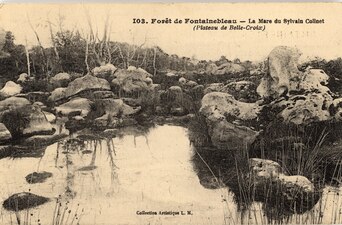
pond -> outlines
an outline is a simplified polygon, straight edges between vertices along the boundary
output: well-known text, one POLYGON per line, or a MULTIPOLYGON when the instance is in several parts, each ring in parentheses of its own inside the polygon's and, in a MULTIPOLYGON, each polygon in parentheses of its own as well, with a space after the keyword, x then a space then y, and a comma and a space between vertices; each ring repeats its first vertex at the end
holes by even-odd
MULTIPOLYGON (((0 216, 0 224, 15 224, 19 221, 23 224, 178 224, 255 224, 277 223, 270 219, 265 207, 265 203, 255 202, 246 210, 239 210, 234 192, 224 185, 217 185, 217 181, 206 161, 206 157, 194 148, 188 138, 188 130, 184 127, 172 125, 157 125, 148 129, 128 128, 121 129, 115 137, 101 137, 97 134, 78 134, 71 135, 69 141, 58 142, 49 146, 39 155, 20 157, 7 157, 0 160, 0 199, 3 203, 8 197, 16 193, 27 192, 49 198, 48 202, 37 207, 15 212, 9 211, 1 207, 0 216), (52 177, 47 177, 43 183, 28 183, 25 178, 30 173, 43 171, 52 173, 52 177)), ((321 199, 314 208, 299 215, 295 214, 288 216, 286 222, 299 224, 326 223, 341 223, 342 200, 339 194, 341 190, 335 187, 327 187, 321 199)), ((235 164, 228 160, 224 163, 235 164)))

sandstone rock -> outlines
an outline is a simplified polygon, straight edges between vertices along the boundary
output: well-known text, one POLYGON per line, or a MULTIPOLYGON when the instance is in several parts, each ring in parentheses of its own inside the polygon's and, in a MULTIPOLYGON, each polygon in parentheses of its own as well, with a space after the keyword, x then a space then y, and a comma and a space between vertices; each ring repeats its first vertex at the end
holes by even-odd
POLYGON ((113 64, 108 63, 108 64, 97 67, 95 67, 92 71, 94 75, 94 76, 105 79, 113 79, 113 76, 115 72, 117 69, 113 64))
POLYGON ((188 88, 192 88, 198 85, 197 82, 193 81, 190 81, 186 82, 185 86, 188 88))
POLYGON ((148 85, 152 85, 153 84, 153 80, 149 77, 148 76, 145 80, 145 81, 147 84, 148 85))
POLYGON ((57 101, 62 99, 66 99, 76 95, 82 92, 88 91, 103 90, 110 90, 110 86, 108 82, 104 79, 98 78, 89 74, 82 77, 78 78, 71 82, 69 84, 65 89, 59 89, 52 92, 50 97, 49 98, 50 101, 57 101))
POLYGON ((242 66, 241 65, 229 62, 223 64, 218 67, 217 66, 217 70, 212 72, 213 75, 233 74, 241 73, 245 71, 245 68, 242 66))
POLYGON ((260 84, 257 89, 259 95, 265 98, 270 97, 277 98, 288 93, 299 89, 299 83, 302 78, 303 74, 297 69, 298 60, 301 54, 298 49, 284 46, 279 46, 272 50, 268 57, 268 61, 269 73, 264 76, 260 84))
POLYGON ((187 81, 184 77, 181 77, 178 81, 181 85, 185 85, 187 81))
POLYGON ((134 71, 138 69, 134 66, 130 66, 126 69, 129 71, 134 71))
POLYGON ((254 142, 258 134, 259 133, 254 130, 246 126, 238 125, 233 123, 225 121, 218 121, 214 122, 214 121, 207 120, 208 132, 211 139, 213 145, 219 149, 230 150, 241 150, 248 149, 250 145, 254 142))
POLYGON ((26 105, 30 105, 30 103, 26 98, 16 97, 12 97, 8 98, 4 99, 6 100, 0 101, 0 115, 2 111, 15 109, 26 105))
POLYGON ((50 78, 50 83, 56 87, 66 87, 71 80, 71 76, 67 73, 59 73, 54 76, 50 78))
POLYGON ((56 111, 57 114, 61 114, 65 116, 72 114, 74 115, 77 112, 79 112, 81 117, 86 117, 91 110, 91 105, 93 102, 85 98, 82 98, 76 97, 65 103, 57 107, 55 107, 56 111))
POLYGON ((129 70, 117 70, 115 73, 116 78, 112 80, 112 84, 115 86, 128 93, 139 92, 148 90, 149 85, 153 84, 151 79, 149 78, 153 75, 151 75, 145 71, 144 71, 137 69, 131 69, 129 70))
POLYGON ((214 65, 216 64, 211 64, 207 66, 206 70, 208 74, 215 75, 235 74, 241 73, 245 71, 245 68, 242 66, 241 65, 230 62, 226 62, 219 66, 214 65))
POLYGON ((295 95, 291 97, 287 100, 283 100, 278 102, 274 104, 271 103, 273 108, 284 108, 279 114, 280 117, 284 119, 285 122, 290 122, 298 125, 321 121, 326 121, 331 119, 331 114, 330 116, 329 108, 333 101, 332 97, 326 93, 309 93, 305 95, 295 95))
POLYGON ((43 111, 44 114, 47 119, 48 122, 52 123, 56 122, 56 116, 53 114, 49 112, 45 111, 43 111))
POLYGON ((27 73, 23 73, 21 74, 20 74, 18 79, 17 80, 18 83, 23 83, 30 80, 31 79, 27 73))
POLYGON ((307 92, 309 92, 330 93, 330 92, 329 88, 324 85, 328 85, 329 76, 322 70, 320 69, 315 69, 307 68, 305 73, 304 73, 299 85, 299 89, 301 89, 307 92))
POLYGON ((234 117, 234 119, 247 120, 251 120, 256 119, 261 107, 256 104, 240 102, 234 99, 232 95, 226 93, 216 92, 212 92, 205 95, 202 100, 202 105, 200 111, 203 115, 207 117, 208 119, 221 120, 228 116, 234 117))
POLYGON ((95 125, 101 127, 115 127, 119 126, 124 122, 121 120, 140 111, 141 107, 138 107, 134 108, 124 103, 122 99, 103 99, 98 101, 97 100, 97 104, 100 109, 104 111, 104 114, 94 120, 95 125))
POLYGON ((18 84, 16 84, 16 83, 12 81, 8 81, 8 83, 7 81, 5 85, 0 91, 0 96, 3 97, 10 97, 20 93, 22 91, 22 87, 18 84))
POLYGON ((169 89, 169 91, 173 93, 180 94, 183 92, 181 87, 177 86, 171 86, 169 89))
POLYGON ((120 115, 121 116, 125 116, 132 115, 136 113, 141 109, 140 107, 134 108, 124 103, 122 99, 104 99, 98 102, 100 103, 106 113, 112 115, 112 116, 116 116, 120 115))
POLYGON ((206 68, 206 74, 208 74, 212 75, 214 71, 217 71, 217 67, 218 68, 216 64, 213 63, 209 64, 206 68))
POLYGON ((262 185, 266 182, 279 182, 283 185, 288 188, 294 188, 298 190, 309 192, 314 192, 315 190, 313 183, 309 181, 306 177, 297 175, 288 176, 286 172, 283 171, 279 163, 275 162, 271 160, 256 158, 249 159, 250 176, 252 177, 254 184, 258 185, 262 185))
POLYGON ((39 107, 36 107, 32 106, 30 107, 25 107, 22 112, 22 117, 28 121, 27 125, 25 127, 22 132, 24 136, 29 136, 41 134, 52 134, 56 131, 48 121, 46 117, 39 107))
POLYGON ((208 128, 208 132, 214 145, 220 149, 230 149, 239 150, 244 149, 253 143, 258 133, 249 127, 241 125, 239 121, 249 121, 256 120, 260 110, 259 106, 253 103, 245 103, 235 100, 233 96, 226 93, 216 92, 212 92, 205 95, 202 100, 202 105, 199 112, 205 117, 208 128))
POLYGON ((66 91, 67 88, 56 88, 56 89, 52 91, 50 96, 49 96, 48 100, 53 102, 56 101, 57 101, 64 98, 66 91))
POLYGON ((174 72, 169 71, 169 72, 166 73, 166 76, 169 77, 178 77, 179 75, 174 72))
POLYGON ((13 101, 15 105, 11 107, 11 106, 7 108, 0 113, 0 121, 7 127, 11 134, 13 138, 24 136, 30 136, 38 134, 51 134, 55 132, 55 130, 52 126, 47 120, 45 116, 39 107, 28 104, 24 101, 25 104, 20 105, 15 103, 20 101, 13 101))
POLYGON ((149 73, 145 70, 141 68, 137 68, 136 70, 137 72, 145 74, 148 78, 152 78, 153 76, 153 75, 149 73))
POLYGON ((271 189, 274 191, 266 195, 268 196, 263 196, 262 199, 268 199, 268 201, 272 201, 272 199, 276 198, 282 201, 287 210, 297 212, 302 212, 314 206, 317 202, 319 198, 319 194, 316 190, 312 182, 309 181, 306 177, 298 175, 294 175, 290 176, 285 173, 282 169, 279 164, 273 161, 264 159, 255 158, 251 158, 249 161, 249 172, 247 180, 249 180, 254 187, 256 193, 260 193, 261 195, 271 189))

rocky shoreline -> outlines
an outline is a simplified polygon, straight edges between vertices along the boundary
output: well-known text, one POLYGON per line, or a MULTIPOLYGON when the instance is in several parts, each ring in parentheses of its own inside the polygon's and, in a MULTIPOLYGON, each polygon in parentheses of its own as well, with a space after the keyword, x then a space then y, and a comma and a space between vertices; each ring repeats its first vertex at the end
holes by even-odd
MULTIPOLYGON (((297 49, 282 46, 274 49, 269 55, 264 72, 261 80, 256 83, 249 80, 238 80, 225 83, 211 83, 203 85, 170 72, 165 76, 174 82, 154 84, 154 76, 140 68, 119 69, 110 63, 94 68, 91 73, 81 76, 61 72, 50 78, 49 83, 53 90, 49 92, 24 92, 22 87, 33 79, 26 74, 21 74, 16 82, 8 81, 0 91, 0 151, 2 158, 11 153, 12 146, 30 147, 39 148, 63 140, 71 134, 86 128, 100 132, 104 135, 117 135, 117 130, 124 127, 164 123, 180 124, 189 128, 189 138, 196 147, 212 146, 219 151, 249 155, 244 162, 250 167, 243 173, 243 178, 252 182, 253 186, 261 193, 270 188, 276 189, 290 209, 300 202, 306 206, 300 210, 309 209, 318 201, 323 184, 316 180, 321 172, 322 160, 331 167, 339 167, 337 154, 327 157, 328 153, 323 152, 325 146, 332 145, 340 140, 338 135, 327 135, 337 129, 341 119, 342 98, 337 97, 327 86, 329 77, 322 69, 307 68, 303 71, 298 70, 298 60, 301 54, 297 49), (285 159, 284 151, 290 152, 294 157, 285 159)), ((235 70, 241 72, 242 68, 229 64, 208 68, 211 74, 224 74, 228 71, 235 70)), ((341 148, 335 145, 334 152, 339 153, 341 148)))

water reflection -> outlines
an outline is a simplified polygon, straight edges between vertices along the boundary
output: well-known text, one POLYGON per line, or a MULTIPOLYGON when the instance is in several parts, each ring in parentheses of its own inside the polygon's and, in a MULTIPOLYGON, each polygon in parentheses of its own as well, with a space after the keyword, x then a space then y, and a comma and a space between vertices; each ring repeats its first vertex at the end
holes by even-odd
MULTIPOLYGON (((41 195, 55 200, 30 210, 27 219, 31 221, 38 221, 42 224, 50 224, 58 220, 71 221, 76 213, 81 224, 106 224, 110 223, 141 224, 223 224, 225 220, 232 218, 232 214, 227 215, 226 203, 222 199, 223 194, 229 196, 226 189, 214 190, 205 189, 200 183, 191 163, 192 152, 185 128, 181 127, 165 125, 141 129, 139 127, 108 131, 103 133, 86 130, 76 133, 61 141, 47 147, 44 154, 39 158, 22 158, 15 160, 8 158, 1 159, 0 164, 1 190, 0 194, 2 201, 12 194, 27 191, 41 195), (54 174, 43 183, 35 184, 28 184, 25 180, 25 175, 34 172, 45 171, 54 174), (190 211, 196 216, 177 216, 167 215, 145 216, 137 215, 137 211, 190 211), (107 218, 115 218, 115 221, 108 221, 107 218), (8 179, 13 175, 17 179, 8 179), (83 209, 83 212, 80 220, 80 213, 83 209)), ((1 224, 11 224, 11 220, 15 221, 16 215, 1 208, 0 218, 1 224)), ((23 221, 26 210, 19 212, 23 221)), ((231 202, 228 198, 226 202, 231 202)))
MULTIPOLYGON (((267 202, 255 194, 251 196, 252 186, 244 186, 242 178, 248 169, 247 159, 244 155, 215 149, 195 149, 190 143, 187 129, 179 126, 165 125, 152 127, 132 127, 102 132, 94 132, 89 129, 74 133, 64 140, 53 144, 44 149, 37 158, 26 157, 14 158, 6 157, 0 160, 0 197, 2 201, 14 193, 29 192, 50 198, 52 201, 33 209, 20 211, 21 221, 32 221, 43 224, 56 224, 56 220, 67 224, 73 220, 83 224, 255 224, 298 223, 339 222, 339 211, 342 201, 336 194, 341 190, 325 190, 317 205, 300 214, 284 210, 281 206, 281 202, 267 202), (137 215, 137 211, 191 211, 194 216, 145 216, 137 215), (25 179, 28 173, 46 171, 54 174, 43 183, 29 184, 25 179), (108 217, 116 220, 108 221, 108 217), (326 209, 333 209, 332 213, 326 209)), ((16 220, 17 214, 9 212, 2 208, 0 214, 0 224, 9 224, 16 220)))

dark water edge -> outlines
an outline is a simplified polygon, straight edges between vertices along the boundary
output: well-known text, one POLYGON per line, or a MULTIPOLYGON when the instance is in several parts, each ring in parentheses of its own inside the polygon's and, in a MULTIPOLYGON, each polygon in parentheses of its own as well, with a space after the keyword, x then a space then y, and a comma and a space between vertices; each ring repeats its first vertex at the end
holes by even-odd
MULTIPOLYGON (((101 132, 86 129, 75 133, 63 140, 42 148, 33 148, 29 151, 11 146, 6 150, 4 156, 13 160, 19 161, 31 157, 41 160, 48 154, 54 153, 50 162, 54 168, 67 170, 63 180, 65 187, 47 197, 62 199, 66 202, 77 199, 80 194, 77 185, 77 177, 84 177, 93 176, 101 170, 101 165, 105 162, 109 165, 109 169, 102 170, 110 173, 111 188, 117 189, 121 186, 118 181, 118 170, 123 167, 117 165, 119 152, 116 145, 132 136, 130 147, 139 151, 139 146, 148 146, 143 154, 150 154, 150 160, 162 159, 155 155, 159 151, 163 151, 164 146, 156 147, 154 154, 147 152, 155 140, 150 140, 151 133, 160 133, 158 137, 164 137, 164 143, 169 143, 167 139, 177 136, 184 145, 184 151, 189 152, 181 160, 188 163, 187 167, 193 175, 197 177, 198 187, 203 191, 207 190, 216 194, 220 201, 216 206, 220 208, 224 207, 225 214, 218 216, 227 224, 240 224, 244 223, 255 224, 283 224, 292 223, 296 224, 329 223, 340 223, 341 206, 339 195, 340 191, 339 187, 328 187, 323 190, 317 203, 300 212, 287 209, 283 202, 275 196, 266 198, 258 193, 250 191, 251 187, 246 184, 241 180, 248 171, 248 159, 244 152, 235 152, 219 150, 211 146, 207 147, 196 147, 188 139, 192 131, 185 129, 186 125, 157 125, 151 123, 147 126, 138 126, 113 129, 101 132), (74 157, 87 157, 87 163, 80 161, 74 157), (98 165, 98 157, 105 154, 102 162, 98 165), (227 194, 222 194, 222 190, 228 190, 227 194), (164 127, 168 129, 156 131, 164 127), (175 133, 171 130, 176 129, 175 133), (179 134, 183 135, 182 139, 179 134)), ((185 189, 191 192, 194 187, 183 184, 185 189)), ((178 139, 169 142, 175 145, 178 139)), ((174 150, 176 146, 172 146, 167 150, 174 150)), ((135 162, 139 164, 139 158, 135 158, 135 162)), ((162 165, 168 168, 167 161, 162 165)), ((178 157, 173 155, 169 160, 178 157)), ((34 171, 25 171, 29 174, 34 171)), ((87 193, 92 195, 93 190, 87 193)), ((133 155, 129 156, 133 158, 137 156, 133 155)), ((100 188, 95 192, 101 192, 100 188)), ((55 182, 61 181, 56 178, 55 182)), ((172 169, 167 173, 172 173, 172 169)), ((174 220, 172 224, 177 224, 174 220)), ((143 156, 137 152, 134 153, 143 156)))

